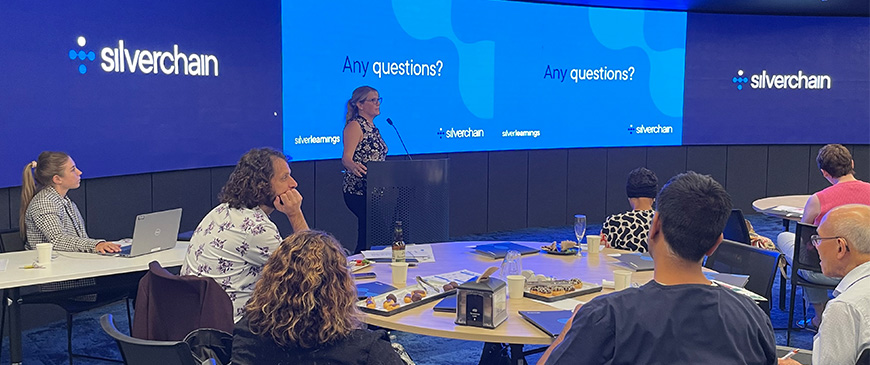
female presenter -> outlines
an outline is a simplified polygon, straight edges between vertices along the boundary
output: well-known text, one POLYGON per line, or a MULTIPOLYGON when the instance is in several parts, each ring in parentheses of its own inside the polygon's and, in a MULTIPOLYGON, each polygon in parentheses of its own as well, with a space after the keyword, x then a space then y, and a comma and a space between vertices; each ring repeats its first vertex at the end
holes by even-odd
POLYGON ((380 114, 379 109, 382 99, 374 88, 367 86, 361 86, 354 90, 351 97, 347 102, 346 123, 343 133, 343 146, 342 163, 345 168, 345 173, 343 187, 344 199, 348 208, 358 217, 358 238, 355 253, 368 248, 366 240, 366 164, 370 161, 384 161, 388 149, 378 129, 372 121, 380 114))

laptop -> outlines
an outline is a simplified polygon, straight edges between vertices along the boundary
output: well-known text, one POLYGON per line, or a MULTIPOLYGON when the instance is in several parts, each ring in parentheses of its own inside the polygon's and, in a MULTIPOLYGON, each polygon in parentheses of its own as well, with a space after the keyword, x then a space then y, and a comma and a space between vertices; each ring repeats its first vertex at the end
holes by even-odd
POLYGON ((620 261, 621 266, 627 267, 629 269, 635 271, 647 271, 654 270, 654 262, 652 258, 649 253, 632 253, 630 254, 622 254, 615 258, 620 261))
POLYGON ((552 337, 557 337, 571 319, 573 311, 567 310, 562 310, 560 311, 519 311, 519 314, 525 319, 552 337))
POLYGON ((540 249, 526 246, 510 242, 498 242, 496 243, 492 243, 475 246, 474 249, 477 253, 481 253, 494 259, 502 259, 506 256, 508 251, 512 250, 517 251, 522 255, 538 253, 540 249))
POLYGON ((175 209, 139 215, 136 217, 133 237, 131 245, 121 247, 121 252, 115 253, 107 253, 103 255, 126 257, 135 257, 164 250, 170 249, 175 247, 179 230, 182 208, 175 209))

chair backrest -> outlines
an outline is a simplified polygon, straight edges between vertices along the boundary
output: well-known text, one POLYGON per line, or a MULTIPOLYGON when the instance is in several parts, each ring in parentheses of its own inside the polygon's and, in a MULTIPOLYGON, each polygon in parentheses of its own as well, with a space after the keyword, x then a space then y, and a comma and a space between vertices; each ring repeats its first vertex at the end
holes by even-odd
POLYGON ((818 272, 822 271, 820 264, 820 258, 816 249, 812 244, 810 237, 817 233, 817 227, 813 225, 798 222, 796 226, 795 243, 792 262, 793 262, 794 271, 800 269, 809 270, 818 272))
POLYGON ((104 331, 115 340, 118 345, 126 365, 149 365, 153 364, 168 365, 199 365, 199 361, 194 358, 187 343, 183 341, 157 341, 137 339, 126 335, 117 330, 113 322, 113 318, 111 314, 105 314, 100 318, 101 325, 104 331))
POLYGON ((773 283, 777 273, 778 264, 780 253, 775 251, 767 250, 724 239, 717 249, 706 261, 704 267, 723 273, 748 275, 749 279, 744 288, 765 297, 770 301, 773 283))
POLYGON ((21 237, 18 229, 10 229, 6 230, 0 231, 0 252, 11 252, 24 251, 25 247, 25 244, 21 237))
POLYGON ((858 359, 856 363, 856 365, 870 365, 870 348, 863 350, 862 352, 858 359))
POLYGON ((156 260, 149 263, 149 271, 140 281, 137 296, 132 332, 133 337, 152 340, 177 341, 184 339, 187 334, 199 328, 214 328, 231 334, 234 326, 232 302, 222 287, 211 278, 191 276, 178 276, 168 272, 156 260))
POLYGON ((747 244, 751 244, 751 240, 748 228, 745 221, 744 215, 740 209, 733 209, 726 223, 723 233, 724 238, 736 242, 747 244))

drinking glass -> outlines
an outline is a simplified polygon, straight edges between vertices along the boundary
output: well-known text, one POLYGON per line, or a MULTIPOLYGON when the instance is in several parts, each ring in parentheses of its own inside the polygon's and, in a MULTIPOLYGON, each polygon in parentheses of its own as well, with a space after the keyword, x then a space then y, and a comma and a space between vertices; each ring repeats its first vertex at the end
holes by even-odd
POLYGON ((585 235, 586 225, 586 215, 578 214, 573 217, 575 217, 574 226, 574 230, 578 245, 581 243, 585 235))
POLYGON ((518 251, 514 250, 509 250, 504 258, 500 269, 502 278, 506 281, 508 275, 522 275, 522 261, 521 255, 518 251))

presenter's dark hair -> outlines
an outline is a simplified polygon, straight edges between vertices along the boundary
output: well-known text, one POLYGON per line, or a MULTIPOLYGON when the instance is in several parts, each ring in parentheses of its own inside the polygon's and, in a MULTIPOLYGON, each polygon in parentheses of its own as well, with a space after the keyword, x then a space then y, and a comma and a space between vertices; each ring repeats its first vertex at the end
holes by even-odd
POLYGON ((732 202, 730 197, 723 187, 710 176, 690 171, 671 178, 660 191, 656 199, 656 211, 661 222, 662 232, 673 252, 685 260, 694 262, 699 261, 704 257, 705 253, 713 247, 722 233, 732 208, 732 202))
POLYGON ((359 109, 357 104, 365 99, 369 93, 373 91, 377 92, 377 90, 369 86, 360 86, 353 91, 351 98, 347 101, 346 110, 346 122, 349 122, 355 119, 359 114, 359 109))
POLYGON ((826 171, 834 178, 838 178, 848 174, 854 173, 852 163, 852 155, 846 147, 840 144, 829 144, 821 147, 816 158, 819 169, 826 171))
POLYGON ((246 208, 250 209, 260 205, 271 206, 274 196, 270 181, 274 175, 273 158, 287 160, 286 156, 279 151, 269 148, 255 148, 245 153, 240 159, 218 196, 220 203, 228 203, 231 208, 237 209, 246 208))
POLYGON ((23 238, 26 231, 25 224, 25 214, 28 206, 32 199, 38 191, 46 187, 53 185, 53 177, 56 175, 62 176, 66 174, 62 166, 68 162, 70 158, 66 152, 44 151, 39 154, 37 160, 26 164, 23 169, 20 205, 19 223, 20 231, 23 238))

